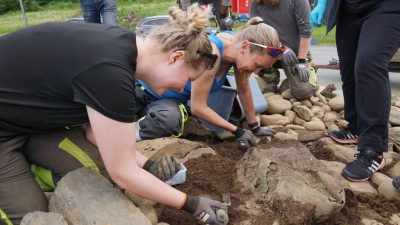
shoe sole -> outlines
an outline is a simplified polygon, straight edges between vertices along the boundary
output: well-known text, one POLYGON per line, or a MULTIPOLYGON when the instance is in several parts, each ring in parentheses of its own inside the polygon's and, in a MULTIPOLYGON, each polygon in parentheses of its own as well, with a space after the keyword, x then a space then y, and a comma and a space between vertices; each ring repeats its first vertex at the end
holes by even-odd
MULTIPOLYGON (((356 180, 358 179, 353 179, 349 177, 344 176, 343 173, 340 174, 346 179, 353 182, 360 182, 369 180, 372 177, 364 178, 366 179, 362 179, 356 180)), ((374 173, 383 169, 384 168, 386 163, 384 157, 382 161, 382 162, 379 168, 374 173)))
POLYGON ((358 138, 352 139, 340 139, 330 136, 333 140, 339 143, 344 144, 358 144, 359 141, 358 138))

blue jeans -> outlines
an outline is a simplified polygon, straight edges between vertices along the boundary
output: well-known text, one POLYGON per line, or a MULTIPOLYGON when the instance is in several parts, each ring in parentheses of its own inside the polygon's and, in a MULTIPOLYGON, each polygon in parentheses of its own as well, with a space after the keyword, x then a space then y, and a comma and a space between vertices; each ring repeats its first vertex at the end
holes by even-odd
POLYGON ((116 25, 117 23, 117 9, 116 0, 81 0, 81 7, 83 12, 83 16, 86 22, 89 23, 102 23, 108 25, 116 25))

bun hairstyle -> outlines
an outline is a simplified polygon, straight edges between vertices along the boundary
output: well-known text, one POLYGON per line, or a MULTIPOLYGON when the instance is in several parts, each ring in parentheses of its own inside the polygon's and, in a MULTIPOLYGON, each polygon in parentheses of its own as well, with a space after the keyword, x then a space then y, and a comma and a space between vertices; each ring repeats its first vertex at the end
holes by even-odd
POLYGON ((209 25, 209 19, 210 7, 201 10, 198 4, 193 4, 188 8, 186 12, 176 7, 169 8, 170 22, 153 30, 149 35, 150 38, 157 39, 160 43, 160 49, 163 51, 168 51, 172 49, 182 49, 186 50, 186 56, 185 60, 187 64, 196 68, 200 66, 208 66, 209 60, 197 53, 198 50, 212 54, 212 48, 207 36, 205 30, 209 25))
MULTIPOLYGON (((241 27, 234 37, 234 41, 242 41, 246 40, 255 43, 259 44, 278 48, 281 46, 277 32, 274 28, 264 23, 263 19, 259 17, 252 17, 245 25, 241 27)), ((261 47, 250 45, 250 52, 257 52, 261 53, 264 51, 261 47)))

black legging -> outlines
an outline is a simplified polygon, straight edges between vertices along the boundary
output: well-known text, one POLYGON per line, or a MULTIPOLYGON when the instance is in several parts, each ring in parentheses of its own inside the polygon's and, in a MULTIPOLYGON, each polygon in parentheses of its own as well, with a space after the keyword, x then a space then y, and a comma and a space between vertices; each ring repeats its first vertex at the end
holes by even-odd
POLYGON ((358 146, 358 150, 364 150, 368 148, 378 152, 382 152, 387 151, 388 143, 388 120, 390 111, 391 93, 388 70, 390 60, 400 46, 400 13, 381 12, 379 7, 369 11, 356 14, 349 13, 344 10, 340 10, 336 32, 336 38, 338 54, 340 61, 340 68, 345 105, 345 118, 349 123, 349 128, 351 131, 359 134, 360 140, 358 146))

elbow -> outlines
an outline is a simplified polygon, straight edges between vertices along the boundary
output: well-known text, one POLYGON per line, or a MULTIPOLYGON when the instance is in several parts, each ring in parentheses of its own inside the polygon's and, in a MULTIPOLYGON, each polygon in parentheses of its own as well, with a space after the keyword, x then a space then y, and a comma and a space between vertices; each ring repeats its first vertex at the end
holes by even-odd
MULTIPOLYGON (((131 189, 132 187, 132 180, 138 180, 133 177, 135 175, 133 174, 138 174, 137 171, 132 171, 132 168, 128 169, 112 168, 107 168, 107 171, 111 178, 114 183, 119 187, 123 189, 131 189), (129 174, 125 171, 131 171, 129 174)), ((133 169, 135 170, 139 169, 136 167, 137 169, 133 169)))
POLYGON ((200 112, 201 114, 202 107, 198 105, 192 105, 190 109, 193 114, 197 116, 199 116, 200 112))
POLYGON ((114 183, 118 185, 117 186, 123 189, 126 189, 127 183, 125 180, 124 176, 117 170, 115 169, 107 169, 107 171, 111 178, 114 183))

